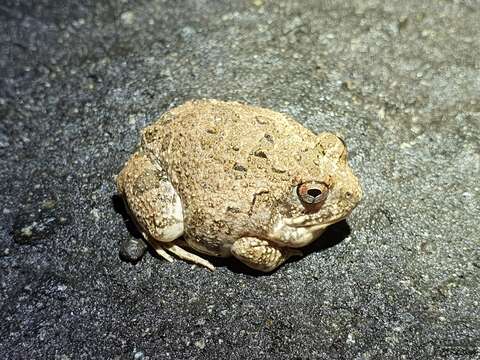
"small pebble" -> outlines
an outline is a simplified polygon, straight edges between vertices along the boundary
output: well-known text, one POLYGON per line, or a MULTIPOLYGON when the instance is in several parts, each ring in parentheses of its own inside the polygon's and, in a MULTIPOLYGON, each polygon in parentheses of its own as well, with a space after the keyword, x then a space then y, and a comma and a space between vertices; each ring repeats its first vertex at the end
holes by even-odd
POLYGON ((137 360, 143 360, 145 356, 144 352, 142 351, 137 351, 134 355, 134 359, 137 360))
POLYGON ((134 238, 135 239, 128 239, 124 241, 121 245, 120 250, 120 257, 124 260, 131 263, 135 263, 139 261, 144 255, 147 249, 147 246, 143 240, 134 238))
POLYGON ((205 347, 205 341, 204 339, 200 339, 200 340, 194 342, 194 344, 197 348, 202 349, 206 348, 205 347))

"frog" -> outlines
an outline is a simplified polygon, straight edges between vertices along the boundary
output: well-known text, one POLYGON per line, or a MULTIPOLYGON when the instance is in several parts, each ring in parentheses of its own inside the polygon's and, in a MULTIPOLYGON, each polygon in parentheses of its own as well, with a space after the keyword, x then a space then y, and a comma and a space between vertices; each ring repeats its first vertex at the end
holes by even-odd
POLYGON ((347 160, 347 148, 343 139, 332 132, 315 133, 284 113, 240 102, 209 99, 199 99, 188 101, 167 111, 141 132, 139 145, 117 176, 116 185, 130 216, 146 241, 159 256, 171 262, 176 257, 213 270, 214 266, 208 257, 234 257, 250 268, 262 272, 272 272, 293 256, 302 256, 302 249, 320 237, 327 227, 346 218, 359 203, 363 193, 358 177, 354 174, 347 160))

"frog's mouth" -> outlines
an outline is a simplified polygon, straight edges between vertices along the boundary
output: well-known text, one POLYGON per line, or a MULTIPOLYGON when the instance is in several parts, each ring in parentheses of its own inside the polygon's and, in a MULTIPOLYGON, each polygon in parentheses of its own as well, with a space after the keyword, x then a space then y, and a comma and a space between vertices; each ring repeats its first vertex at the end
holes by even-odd
POLYGON ((269 236, 270 240, 282 246, 286 246, 294 248, 298 248, 303 247, 309 244, 319 237, 325 230, 329 226, 345 218, 349 214, 340 214, 340 215, 326 219, 318 216, 312 218, 312 215, 305 215, 292 218, 284 218, 276 222, 269 236))
POLYGON ((323 214, 319 216, 309 214, 307 215, 298 216, 293 218, 286 218, 283 220, 285 225, 290 227, 297 228, 301 227, 304 228, 313 228, 324 229, 329 226, 340 221, 345 219, 349 214, 350 212, 346 213, 343 213, 336 216, 330 216, 323 214))

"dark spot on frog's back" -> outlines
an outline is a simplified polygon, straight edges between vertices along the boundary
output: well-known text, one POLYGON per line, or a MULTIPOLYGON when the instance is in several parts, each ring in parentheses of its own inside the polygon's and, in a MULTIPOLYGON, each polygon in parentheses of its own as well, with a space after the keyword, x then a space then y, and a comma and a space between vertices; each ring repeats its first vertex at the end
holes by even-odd
POLYGON ((230 120, 234 122, 238 122, 241 119, 239 114, 237 112, 233 112, 231 115, 230 120))
POLYGON ((237 171, 247 172, 247 168, 241 164, 237 162, 237 163, 234 164, 233 169, 237 171))
POLYGON ((266 159, 267 157, 267 153, 266 155, 265 151, 261 150, 256 150, 254 153, 254 155, 261 158, 265 158, 266 159))
POLYGON ((274 166, 272 166, 272 171, 279 174, 282 174, 287 172, 287 169, 282 168, 274 166))
POLYGON ((240 209, 238 207, 232 206, 227 206, 226 211, 232 213, 236 214, 240 212, 240 209))
POLYGON ((259 115, 258 115, 254 117, 256 118, 255 119, 258 124, 263 125, 268 124, 269 120, 268 122, 269 119, 263 116, 259 115))
POLYGON ((153 125, 148 127, 143 130, 142 137, 143 143, 144 145, 152 143, 157 140, 163 137, 164 133, 164 129, 160 128, 162 127, 154 126, 153 125))
POLYGON ((265 133, 267 134, 264 134, 264 138, 270 143, 272 144, 274 143, 273 136, 269 134, 265 133))

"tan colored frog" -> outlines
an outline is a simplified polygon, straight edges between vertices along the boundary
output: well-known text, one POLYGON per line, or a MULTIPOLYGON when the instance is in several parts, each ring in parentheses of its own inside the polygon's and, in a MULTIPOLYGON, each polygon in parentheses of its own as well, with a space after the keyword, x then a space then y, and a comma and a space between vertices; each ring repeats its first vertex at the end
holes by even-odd
POLYGON ((143 130, 139 148, 127 162, 117 178, 117 186, 137 226, 145 238, 161 256, 171 261, 170 252, 183 259, 214 269, 210 262, 186 249, 192 249, 199 253, 223 257, 233 256, 250 267, 265 272, 272 271, 293 255, 302 255, 298 249, 311 243, 330 225, 344 219, 360 201, 362 193, 358 180, 347 163, 347 152, 344 142, 332 133, 315 134, 287 116, 267 109, 245 105, 237 102, 226 102, 214 100, 201 100, 188 102, 163 114, 157 121, 143 130))

